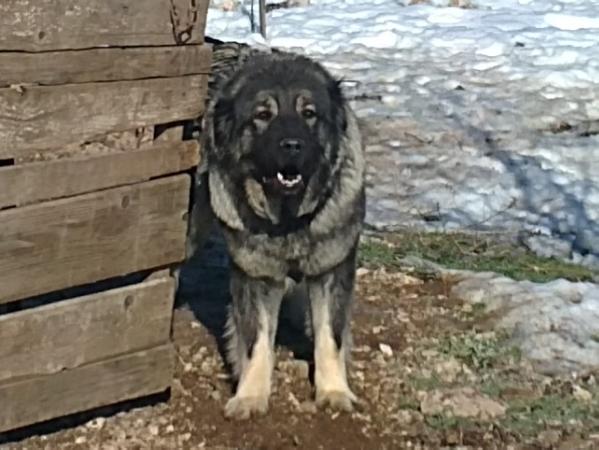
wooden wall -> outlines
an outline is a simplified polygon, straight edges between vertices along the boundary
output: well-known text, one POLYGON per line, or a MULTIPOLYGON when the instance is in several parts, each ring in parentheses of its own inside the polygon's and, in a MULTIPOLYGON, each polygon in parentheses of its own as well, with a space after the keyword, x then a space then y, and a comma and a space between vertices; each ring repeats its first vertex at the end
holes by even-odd
POLYGON ((203 114, 212 51, 203 42, 208 0, 1 0, 0 11, 0 432, 65 415, 165 390, 171 383, 173 360, 170 335, 175 284, 167 269, 184 260, 191 181, 189 171, 200 162, 200 150, 197 142, 172 137, 154 140, 153 126, 193 119, 203 114), (142 271, 156 272, 144 281, 33 307, 23 307, 29 298, 80 286, 86 286, 142 271))

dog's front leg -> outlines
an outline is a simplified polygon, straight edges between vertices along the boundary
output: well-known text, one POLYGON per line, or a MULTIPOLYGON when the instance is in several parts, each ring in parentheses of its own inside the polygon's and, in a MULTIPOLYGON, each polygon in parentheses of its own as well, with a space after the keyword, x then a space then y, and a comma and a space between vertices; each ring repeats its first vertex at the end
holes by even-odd
POLYGON ((330 271, 320 276, 307 278, 307 283, 311 306, 310 310, 315 348, 314 346, 316 401, 318 406, 329 406, 333 409, 351 411, 357 399, 348 386, 346 365, 351 345, 350 321, 355 275, 355 249, 345 261, 330 271))
POLYGON ((274 364, 274 343, 280 306, 284 292, 284 283, 273 280, 251 278, 238 268, 231 267, 231 291, 232 301, 227 324, 228 349, 227 356, 238 382, 235 396, 228 401, 225 407, 225 417, 237 419, 247 419, 253 414, 262 414, 266 412, 271 391, 271 381, 274 364))

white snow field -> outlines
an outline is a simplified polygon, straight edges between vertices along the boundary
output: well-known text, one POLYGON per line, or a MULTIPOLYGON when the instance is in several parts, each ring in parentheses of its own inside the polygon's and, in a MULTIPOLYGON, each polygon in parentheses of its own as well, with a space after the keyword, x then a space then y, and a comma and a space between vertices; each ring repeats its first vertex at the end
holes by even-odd
POLYGON ((344 86, 367 130, 369 166, 369 202, 367 222, 374 227, 416 227, 430 229, 492 229, 524 234, 527 244, 540 253, 568 258, 587 264, 599 265, 599 0, 461 0, 468 8, 447 7, 451 0, 414 1, 404 0, 312 0, 311 6, 275 9, 268 14, 267 40, 250 32, 247 4, 228 12, 216 7, 209 10, 207 34, 216 38, 305 52, 345 80, 344 86))

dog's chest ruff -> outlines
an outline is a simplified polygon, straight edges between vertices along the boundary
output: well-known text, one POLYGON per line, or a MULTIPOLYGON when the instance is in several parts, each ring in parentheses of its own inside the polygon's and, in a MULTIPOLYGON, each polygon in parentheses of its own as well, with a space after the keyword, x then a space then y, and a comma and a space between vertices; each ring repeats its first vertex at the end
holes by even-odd
POLYGON ((354 246, 360 230, 359 224, 352 224, 327 237, 320 236, 316 237, 310 235, 308 231, 304 230, 284 236, 271 237, 266 234, 251 234, 228 229, 224 230, 230 254, 235 264, 244 270, 250 276, 259 278, 263 277, 279 279, 284 279, 290 271, 295 270, 309 276, 318 275, 334 267, 345 259, 354 246))

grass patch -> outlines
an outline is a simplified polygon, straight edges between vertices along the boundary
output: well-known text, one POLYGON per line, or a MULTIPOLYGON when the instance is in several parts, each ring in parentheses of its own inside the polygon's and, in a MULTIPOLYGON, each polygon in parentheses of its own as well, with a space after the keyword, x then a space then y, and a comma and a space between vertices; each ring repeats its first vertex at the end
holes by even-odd
POLYGON ((402 254, 398 252, 396 248, 381 242, 369 240, 360 244, 358 257, 361 265, 366 266, 386 267, 399 268, 401 265, 402 254))
POLYGON ((444 430, 467 429, 476 428, 475 422, 469 419, 450 415, 442 414, 437 414, 435 415, 427 416, 425 420, 426 420, 427 425, 436 430, 444 430))
POLYGON ((449 355, 463 362, 469 366, 478 369, 487 369, 495 365, 501 361, 518 361, 521 357, 519 349, 508 344, 507 339, 507 335, 494 333, 490 334, 479 334, 472 331, 465 334, 459 335, 452 335, 441 341, 439 345, 439 351, 444 354, 449 355))
POLYGON ((407 409, 417 411, 420 409, 420 404, 417 400, 408 398, 407 398, 400 401, 398 406, 400 410, 401 409, 405 410, 407 409))
POLYGON ((385 237, 392 245, 371 240, 360 245, 359 255, 361 263, 367 266, 400 268, 402 258, 413 256, 436 263, 448 268, 477 271, 493 271, 518 280, 527 280, 542 282, 563 278, 573 281, 590 281, 599 273, 588 268, 551 258, 542 258, 522 247, 512 244, 494 241, 491 237, 456 233, 433 233, 399 232, 385 235, 385 237))
POLYGON ((438 379, 435 375, 428 377, 419 376, 415 375, 410 377, 409 381, 411 385, 415 390, 420 391, 429 391, 440 387, 443 385, 442 381, 438 379))
POLYGON ((506 386, 503 382, 494 378, 490 378, 484 382, 480 387, 481 393, 493 398, 499 398, 501 394, 504 390, 506 386))
POLYGON ((590 431, 595 432, 599 430, 599 405, 596 401, 584 403, 569 395, 558 395, 554 394, 527 401, 525 400, 515 401, 510 404, 506 416, 502 421, 503 426, 511 430, 529 436, 534 436, 548 424, 565 426, 574 421, 583 423, 590 431))

